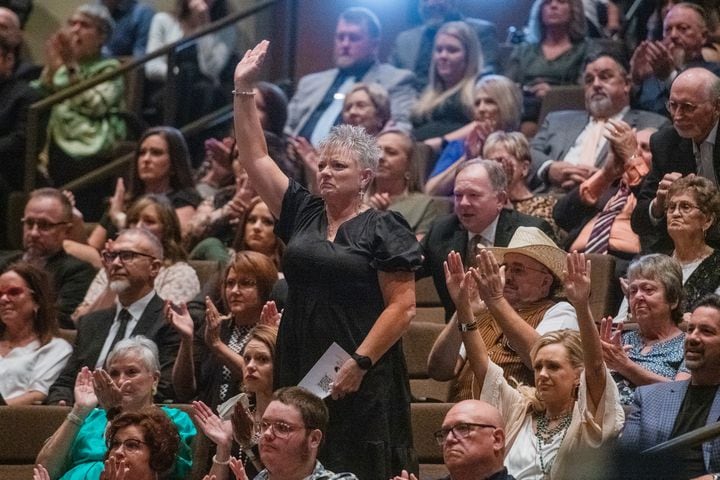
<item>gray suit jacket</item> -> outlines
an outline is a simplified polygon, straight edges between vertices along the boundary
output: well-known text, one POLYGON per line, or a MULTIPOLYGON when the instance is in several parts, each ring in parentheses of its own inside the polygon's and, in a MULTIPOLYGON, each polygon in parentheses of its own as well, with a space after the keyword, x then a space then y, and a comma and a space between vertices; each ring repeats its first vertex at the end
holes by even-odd
MULTIPOLYGON (((549 113, 544 121, 542 126, 531 142, 532 165, 527 180, 530 188, 534 189, 543 186, 544 182, 537 174, 539 168, 548 160, 562 160, 590 120, 589 114, 585 111, 577 110, 568 110, 549 113)), ((630 125, 638 130, 646 128, 660 128, 669 124, 668 118, 649 112, 630 109, 622 119, 630 125)), ((598 153, 595 164, 598 168, 603 164, 608 152, 608 143, 598 153)))
MULTIPOLYGON (((389 62, 398 67, 414 71, 417 63, 420 48, 427 26, 423 25, 399 33, 395 40, 389 62)), ((461 20, 470 25, 476 31, 482 52, 484 67, 482 73, 490 73, 496 70, 498 51, 497 31, 495 24, 488 21, 475 18, 466 17, 461 20)), ((423 84, 428 83, 425 78, 423 84)))
MULTIPOLYGON (((389 64, 376 62, 367 72, 362 79, 362 82, 380 84, 388 91, 391 102, 391 117, 399 126, 410 130, 411 126, 409 118, 410 110, 416 98, 417 94, 413 86, 415 78, 411 71, 399 69, 389 64)), ((288 118, 285 129, 286 133, 296 136, 320 103, 339 72, 337 68, 331 69, 307 75, 301 78, 288 107, 288 118)))

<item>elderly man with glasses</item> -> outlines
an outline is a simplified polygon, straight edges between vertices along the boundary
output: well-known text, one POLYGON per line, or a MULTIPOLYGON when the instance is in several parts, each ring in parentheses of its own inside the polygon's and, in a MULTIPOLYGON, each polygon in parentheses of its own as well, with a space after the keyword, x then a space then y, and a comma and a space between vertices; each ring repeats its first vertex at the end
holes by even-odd
MULTIPOLYGON (((703 176, 716 184, 720 184, 720 130, 717 125, 720 115, 720 78, 709 71, 701 68, 691 68, 678 75, 671 87, 667 108, 672 117, 673 125, 660 130, 651 137, 650 144, 653 160, 652 169, 645 179, 637 196, 638 200, 632 215, 631 226, 640 237, 662 231, 657 242, 647 247, 645 253, 665 253, 672 250, 672 244, 666 232, 665 210, 669 186, 681 177, 692 174, 703 176)), ((720 233, 714 227, 708 234, 708 244, 716 248, 720 247, 720 233)))
MULTIPOLYGON (((504 423, 500 412, 493 406, 483 401, 475 400, 464 400, 453 406, 445 416, 441 429, 434 433, 436 441, 442 447, 444 462, 450 474, 446 480, 473 480, 477 479, 498 480, 515 480, 503 465, 505 452, 505 438, 504 423)), ((401 476, 396 477, 392 480, 417 480, 414 475, 404 472, 401 476)))
POLYGON ((139 227, 122 231, 115 241, 109 243, 107 249, 101 253, 111 289, 116 295, 115 304, 110 308, 93 312, 79 319, 74 352, 60 376, 50 389, 47 402, 51 404, 72 404, 75 379, 82 366, 94 369, 103 367, 107 356, 117 342, 123 339, 142 334, 158 345, 161 376, 155 401, 174 399, 171 381, 171 373, 179 346, 179 337, 174 328, 165 322, 163 310, 164 303, 154 290, 154 282, 162 263, 163 249, 157 238, 150 232, 139 227))
POLYGON ((95 270, 93 266, 63 251, 63 242, 69 235, 72 225, 72 206, 69 200, 58 190, 50 188, 42 188, 32 192, 26 204, 22 220, 23 234, 23 250, 10 253, 0 258, 0 271, 15 261, 22 259, 46 271, 51 277, 57 297, 56 303, 60 328, 75 328, 70 316, 82 299, 95 275, 95 270))

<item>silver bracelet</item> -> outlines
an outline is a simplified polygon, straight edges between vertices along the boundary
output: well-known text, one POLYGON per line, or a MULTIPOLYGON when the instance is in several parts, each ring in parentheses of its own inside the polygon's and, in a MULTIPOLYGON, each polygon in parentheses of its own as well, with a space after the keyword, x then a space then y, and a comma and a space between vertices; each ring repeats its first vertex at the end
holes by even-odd
POLYGON ((225 461, 221 461, 217 460, 216 455, 213 455, 212 460, 212 461, 214 464, 223 465, 227 465, 230 463, 230 459, 229 459, 225 461))
POLYGON ((66 415, 68 416, 66 417, 69 422, 74 424, 78 426, 82 426, 84 422, 79 416, 75 414, 72 411, 66 415))
POLYGON ((241 90, 233 89, 231 93, 235 96, 252 96, 256 95, 254 90, 246 91, 241 90))

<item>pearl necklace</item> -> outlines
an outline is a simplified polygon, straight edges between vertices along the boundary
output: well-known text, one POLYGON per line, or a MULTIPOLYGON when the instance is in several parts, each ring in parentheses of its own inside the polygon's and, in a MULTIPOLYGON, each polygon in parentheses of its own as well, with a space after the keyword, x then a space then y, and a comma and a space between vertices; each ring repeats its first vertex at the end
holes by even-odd
POLYGON ((548 477, 553 463, 545 465, 543 454, 543 444, 549 445, 557 435, 562 432, 561 444, 564 439, 572 419, 572 409, 566 412, 557 416, 550 417, 544 412, 536 417, 536 421, 537 425, 535 434, 540 462, 540 466, 543 477, 548 477), (550 422, 560 420, 558 424, 552 429, 549 428, 550 422))

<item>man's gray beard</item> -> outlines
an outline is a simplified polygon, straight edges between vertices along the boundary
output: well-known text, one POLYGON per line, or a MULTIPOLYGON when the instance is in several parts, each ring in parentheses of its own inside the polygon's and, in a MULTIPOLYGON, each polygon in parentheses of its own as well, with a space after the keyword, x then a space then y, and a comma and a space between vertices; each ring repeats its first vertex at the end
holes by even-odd
POLYGON ((598 97, 590 100, 588 105, 588 109, 590 113, 593 118, 608 118, 611 116, 613 107, 611 100, 607 97, 598 97))
POLYGON ((118 294, 122 293, 129 288, 130 284, 128 280, 115 280, 109 282, 109 288, 113 293, 118 294))

